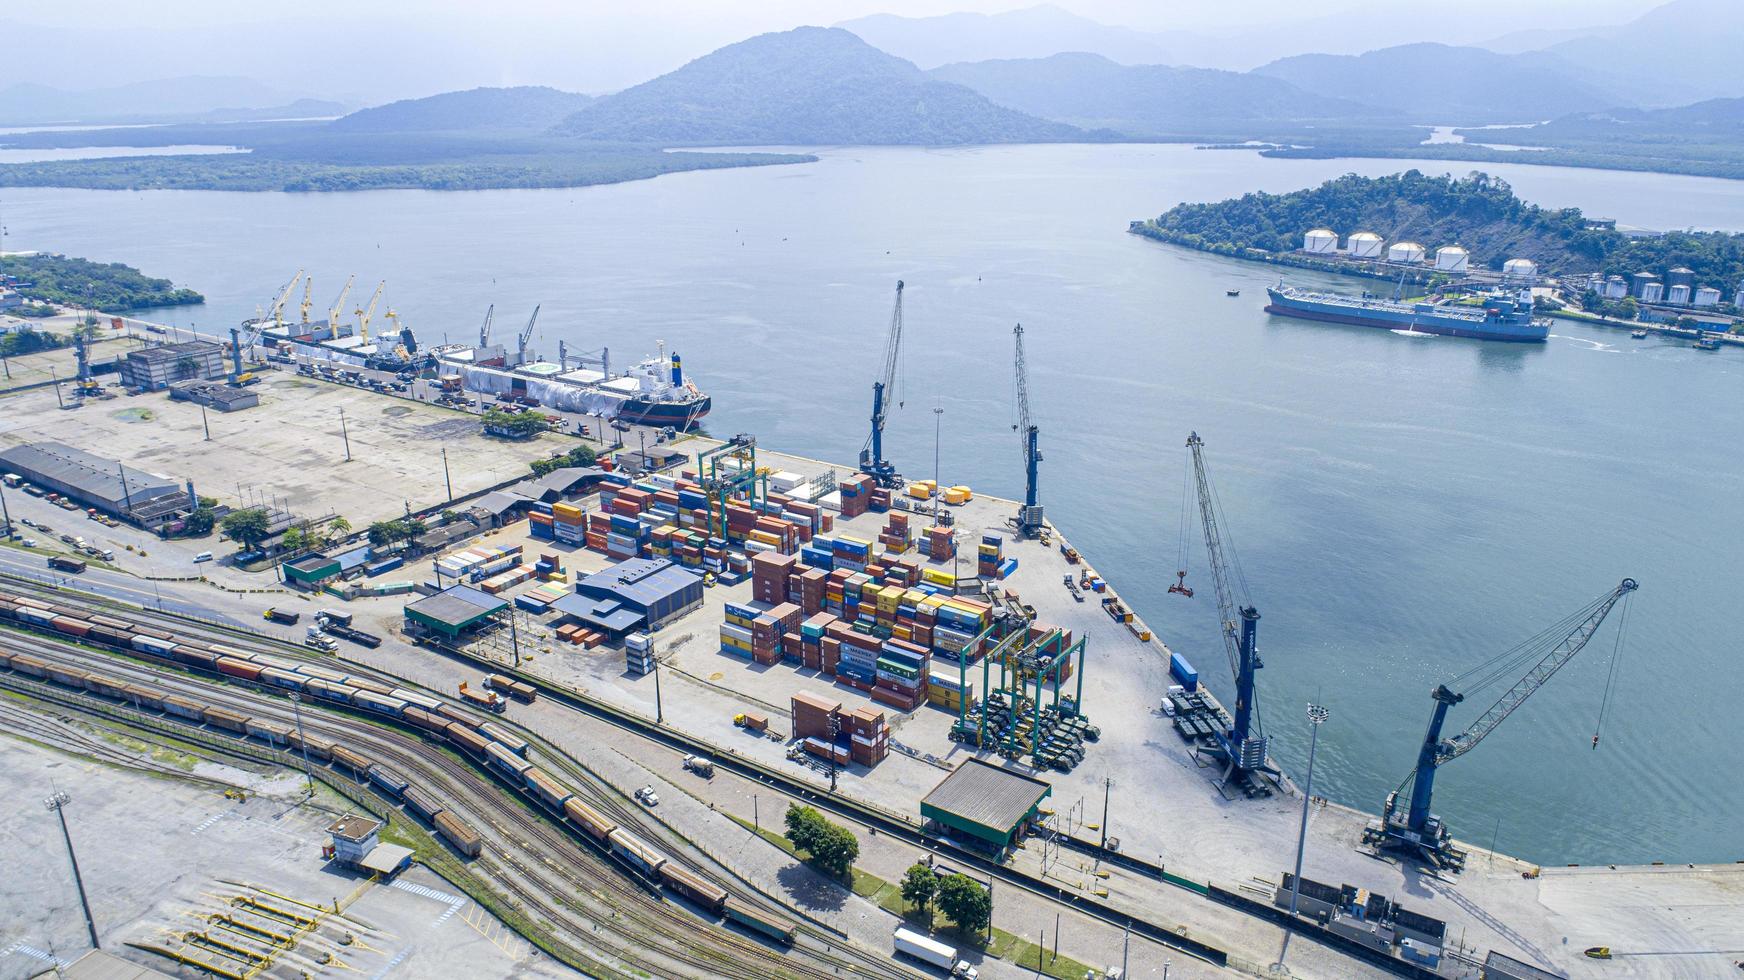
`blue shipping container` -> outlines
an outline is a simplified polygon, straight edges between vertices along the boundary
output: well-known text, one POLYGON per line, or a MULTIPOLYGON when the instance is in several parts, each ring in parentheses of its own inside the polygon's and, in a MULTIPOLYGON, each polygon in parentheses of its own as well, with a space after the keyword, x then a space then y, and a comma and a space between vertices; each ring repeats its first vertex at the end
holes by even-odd
POLYGON ((1186 659, 1178 653, 1171 653, 1170 672, 1189 692, 1196 690, 1198 682, 1197 672, 1186 659))

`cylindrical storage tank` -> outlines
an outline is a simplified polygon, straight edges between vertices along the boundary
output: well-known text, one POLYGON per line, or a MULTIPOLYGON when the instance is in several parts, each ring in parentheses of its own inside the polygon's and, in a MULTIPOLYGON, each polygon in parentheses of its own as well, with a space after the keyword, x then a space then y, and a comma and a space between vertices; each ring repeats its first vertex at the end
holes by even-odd
POLYGON ((1670 286, 1667 292, 1666 301, 1671 304, 1678 305, 1687 305, 1691 298, 1691 286, 1684 284, 1675 284, 1670 286))
POLYGON ((1331 254, 1337 250, 1338 236, 1333 231, 1326 229, 1314 229, 1304 234, 1303 247, 1304 251, 1315 254, 1331 254))
POLYGON ((1347 243, 1348 254, 1353 258, 1379 258, 1382 254, 1384 242, 1380 236, 1370 232, 1359 232, 1350 236, 1347 243))
POLYGON ((1697 306, 1710 306, 1717 305, 1720 301, 1720 291, 1713 287, 1699 287, 1695 292, 1693 302, 1697 306))
POLYGON ((1469 253, 1462 247, 1455 245, 1438 248, 1435 254, 1435 262, 1434 266, 1437 271, 1460 272, 1466 272, 1469 264, 1469 253))
POLYGON ((1387 258, 1389 262, 1408 264, 1415 264, 1423 262, 1427 255, 1426 250, 1422 245, 1415 242, 1406 241, 1393 244, 1387 249, 1387 258))
POLYGON ((1508 259, 1504 264, 1503 271, 1505 277, 1516 279, 1531 279, 1537 277, 1538 269, 1536 263, 1529 259, 1521 258, 1508 259))
POLYGON ((1645 283, 1642 288, 1639 297, 1644 303, 1660 303, 1664 298, 1664 284, 1654 281, 1645 283))
POLYGON ((1669 288, 1681 285, 1693 287, 1694 283, 1694 271, 1686 267, 1677 267, 1669 271, 1666 276, 1666 282, 1669 288))

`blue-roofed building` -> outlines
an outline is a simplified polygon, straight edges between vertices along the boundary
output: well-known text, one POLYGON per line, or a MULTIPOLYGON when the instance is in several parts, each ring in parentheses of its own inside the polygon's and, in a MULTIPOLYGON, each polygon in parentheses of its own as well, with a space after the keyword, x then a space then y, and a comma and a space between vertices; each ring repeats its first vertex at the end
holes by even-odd
POLYGON ((577 582, 576 592, 552 603, 551 608, 569 619, 617 638, 628 632, 643 629, 654 631, 702 604, 704 585, 701 577, 665 559, 631 559, 577 582))

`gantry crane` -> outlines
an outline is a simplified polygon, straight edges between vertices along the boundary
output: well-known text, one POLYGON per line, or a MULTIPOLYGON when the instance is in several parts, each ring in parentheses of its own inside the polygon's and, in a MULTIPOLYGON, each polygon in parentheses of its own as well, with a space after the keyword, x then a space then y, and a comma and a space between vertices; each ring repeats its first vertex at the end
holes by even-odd
POLYGON ((357 308, 353 314, 359 317, 359 333, 360 339, 367 343, 369 339, 368 326, 373 317, 376 308, 385 286, 385 280, 379 282, 366 308, 357 308))
POLYGON ((884 458, 882 442, 884 426, 889 410, 889 401, 893 398, 898 364, 903 323, 902 298, 904 284, 900 279, 896 285, 896 295, 887 342, 886 355, 883 372, 873 384, 873 404, 869 440, 860 455, 860 471, 871 476, 879 486, 890 488, 898 487, 902 481, 893 464, 884 458))
MULTIPOLYGON (((1386 797, 1381 823, 1368 827, 1363 840, 1379 849, 1398 851, 1434 866, 1460 870, 1466 856, 1451 844, 1445 823, 1430 810, 1435 776, 1438 768, 1470 751, 1585 647, 1616 604, 1638 588, 1636 580, 1625 577, 1617 587, 1532 638, 1454 679, 1454 684, 1480 673, 1472 692, 1507 675, 1508 669, 1549 647, 1527 673, 1464 731, 1445 739, 1440 735, 1448 710, 1467 696, 1439 684, 1431 694, 1436 706, 1419 752, 1416 770, 1405 780, 1412 785, 1408 808, 1402 815, 1396 806, 1404 784, 1386 797)), ((1619 626, 1619 653, 1623 636, 1619 626)))
POLYGON ((522 329, 517 338, 517 358, 516 365, 527 364, 527 350, 541 308, 537 304, 527 323, 522 329))
POLYGON ((337 339, 340 317, 347 298, 356 278, 354 273, 346 282, 334 304, 329 311, 327 327, 337 339))
POLYGON ((1025 501, 1016 519, 1017 531, 1023 537, 1038 537, 1044 528, 1044 509, 1038 502, 1038 465, 1042 458, 1038 446, 1038 428, 1031 418, 1027 381, 1027 366, 1025 357, 1022 325, 1018 324, 1014 329, 1014 363, 1018 420, 1014 428, 1018 431, 1026 478, 1025 501))
POLYGON ((1269 739, 1264 735, 1257 704, 1256 671, 1264 667, 1257 650, 1257 623, 1261 615, 1247 599, 1246 579, 1226 555, 1218 515, 1218 506, 1202 457, 1203 441, 1194 431, 1186 443, 1190 450, 1208 562, 1212 573, 1219 614, 1219 625, 1236 686, 1236 705, 1230 728, 1214 734, 1214 751, 1226 762, 1223 783, 1258 773, 1278 774, 1267 760, 1269 739), (1239 606, 1234 587, 1238 582, 1242 592, 1239 606))

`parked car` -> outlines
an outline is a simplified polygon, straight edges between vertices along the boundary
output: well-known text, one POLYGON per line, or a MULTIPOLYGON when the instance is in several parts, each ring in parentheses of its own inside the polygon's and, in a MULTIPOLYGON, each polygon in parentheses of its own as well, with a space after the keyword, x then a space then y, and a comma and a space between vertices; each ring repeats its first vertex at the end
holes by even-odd
POLYGON ((634 796, 637 801, 650 808, 659 806, 659 799, 655 790, 650 784, 635 791, 634 796))
POLYGON ((23 538, 21 544, 26 548, 33 548, 37 547, 37 541, 33 538, 23 538))
POLYGON ((215 555, 210 551, 204 551, 193 557, 193 563, 200 563, 212 561, 215 555))

